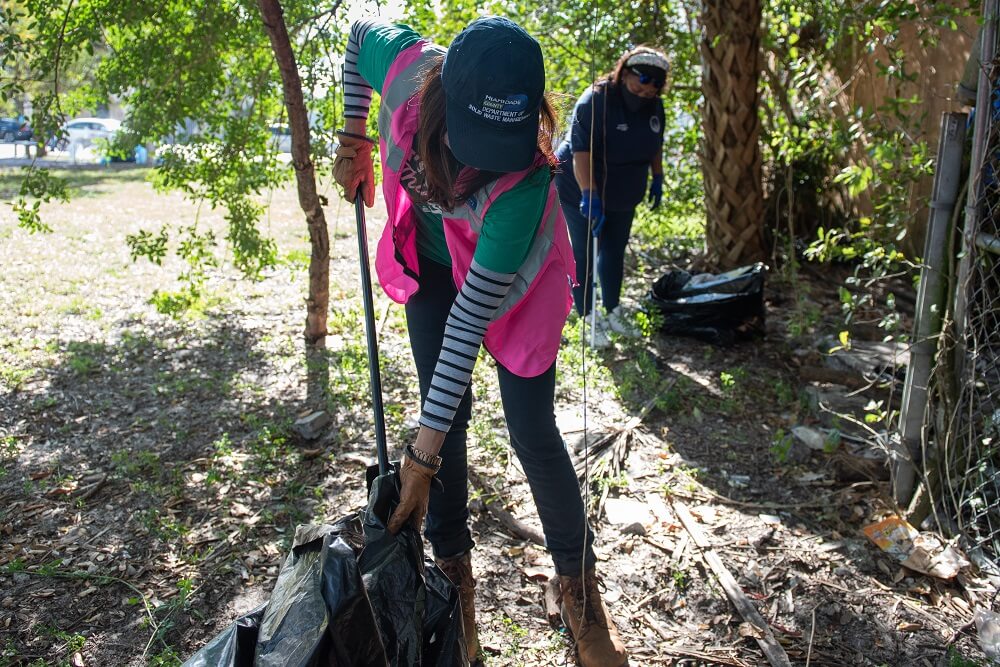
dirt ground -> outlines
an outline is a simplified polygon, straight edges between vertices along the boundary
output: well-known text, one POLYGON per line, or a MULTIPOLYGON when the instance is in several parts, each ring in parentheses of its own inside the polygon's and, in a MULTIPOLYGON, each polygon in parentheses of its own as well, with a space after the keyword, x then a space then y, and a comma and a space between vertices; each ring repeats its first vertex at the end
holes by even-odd
MULTIPOLYGON (((352 209, 328 191, 332 252, 329 425, 316 440, 304 441, 290 426, 305 408, 303 329, 309 243, 293 191, 272 192, 266 229, 280 247, 280 265, 257 282, 243 281, 225 261, 210 273, 204 314, 178 320, 156 312, 150 295, 178 289, 179 260, 132 262, 125 237, 167 223, 223 231, 221 212, 201 209, 176 194, 156 193, 135 170, 77 171, 78 198, 42 209, 54 233, 34 236, 18 228, 9 206, 0 212, 0 665, 178 665, 239 616, 267 600, 297 524, 334 520, 364 505, 364 467, 375 460, 352 209)), ((567 326, 556 404, 566 439, 581 460, 584 416, 594 448, 604 435, 606 457, 591 467, 592 504, 606 598, 629 647, 632 665, 767 665, 759 632, 731 602, 718 574, 726 570, 795 665, 949 666, 986 665, 971 620, 973 606, 992 595, 970 570, 947 582, 904 569, 865 538, 860 529, 891 511, 884 474, 845 469, 843 452, 804 448, 789 437, 792 427, 827 424, 815 397, 851 390, 802 380, 802 367, 820 364, 841 322, 836 293, 827 270, 802 272, 795 284, 774 275, 766 290, 769 310, 766 338, 726 348, 652 332, 638 341, 618 340, 609 351, 584 357, 575 318, 567 326)), ((482 486, 472 514, 481 635, 491 665, 574 665, 571 640, 547 621, 541 594, 552 564, 542 548, 513 534, 485 505, 501 505, 526 525, 537 527, 525 480, 507 445, 492 362, 485 357, 478 367, 470 457, 482 486)), ((376 291, 389 443, 395 454, 413 436, 418 394, 401 311, 376 291)), ((640 250, 631 258, 627 299, 634 304, 664 268, 640 250)), ((0 199, 11 198, 11 174, 0 172, 0 199)), ((378 205, 369 218, 370 236, 380 229, 384 214, 378 205)), ((860 398, 878 398, 876 386, 860 398)))

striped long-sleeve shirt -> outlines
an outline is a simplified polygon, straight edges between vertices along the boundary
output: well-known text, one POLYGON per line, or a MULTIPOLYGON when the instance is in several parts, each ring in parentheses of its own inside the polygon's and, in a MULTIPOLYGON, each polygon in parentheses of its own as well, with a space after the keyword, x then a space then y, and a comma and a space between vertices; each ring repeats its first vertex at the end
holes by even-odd
POLYGON ((343 71, 344 101, 344 112, 345 118, 356 118, 367 119, 373 91, 372 87, 360 73, 359 62, 361 47, 367 34, 372 27, 381 24, 376 20, 364 20, 355 22, 352 26, 346 49, 343 71))
POLYGON ((515 274, 493 272, 473 261, 466 279, 450 311, 446 324, 441 351, 419 421, 423 425, 439 431, 449 430, 459 404, 470 382, 473 369, 488 325, 493 319, 500 304, 512 285, 515 274))

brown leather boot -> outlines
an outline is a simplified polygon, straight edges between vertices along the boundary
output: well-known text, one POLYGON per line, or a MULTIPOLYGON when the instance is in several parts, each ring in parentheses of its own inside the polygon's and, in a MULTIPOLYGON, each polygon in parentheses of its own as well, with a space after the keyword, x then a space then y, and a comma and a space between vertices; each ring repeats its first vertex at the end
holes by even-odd
POLYGON ((471 667, 483 664, 480 660, 480 647, 475 615, 475 592, 476 582, 473 576, 471 561, 471 551, 460 556, 445 560, 435 558, 436 563, 458 590, 463 620, 463 628, 469 660, 471 667))
POLYGON ((628 664, 627 653, 614 622, 610 616, 598 589, 598 579, 593 568, 580 577, 560 576, 560 600, 562 620, 575 639, 580 667, 622 667, 628 664))

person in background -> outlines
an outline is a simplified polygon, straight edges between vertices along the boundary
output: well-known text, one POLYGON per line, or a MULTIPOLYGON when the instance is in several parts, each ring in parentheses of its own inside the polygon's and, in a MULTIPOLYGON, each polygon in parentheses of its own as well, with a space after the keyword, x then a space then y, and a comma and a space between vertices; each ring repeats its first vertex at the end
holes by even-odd
POLYGON ((594 306, 591 240, 597 244, 597 275, 600 281, 604 313, 599 311, 594 333, 595 346, 603 347, 610 343, 609 331, 633 337, 638 333, 620 309, 625 253, 636 207, 646 195, 653 208, 660 205, 663 187, 663 155, 664 110, 660 98, 669 74, 669 61, 661 51, 639 46, 622 55, 610 73, 589 87, 576 102, 567 134, 556 151, 560 166, 556 186, 569 227, 577 268, 577 285, 573 292, 576 309, 581 316, 588 315, 594 306))
POLYGON ((480 652, 475 623, 472 535, 468 525, 467 434, 472 408, 471 375, 482 345, 495 358, 508 434, 530 486, 559 579, 564 620, 575 638, 580 663, 586 667, 617 667, 628 663, 624 646, 600 595, 590 531, 574 468, 554 418, 555 364, 564 324, 572 303, 570 288, 575 271, 569 238, 552 179, 557 162, 551 148, 556 115, 544 95, 545 76, 540 45, 520 27, 505 18, 487 17, 472 22, 446 49, 428 42, 406 26, 368 20, 352 24, 344 66, 345 121, 333 173, 351 201, 359 192, 368 207, 373 206, 375 184, 366 122, 373 88, 380 93, 379 140, 387 221, 376 251, 376 269, 382 289, 394 300, 404 304, 410 343, 418 373, 422 403, 417 438, 405 448, 400 471, 400 501, 389 521, 393 533, 408 523, 418 530, 424 525, 436 560, 459 590, 469 659, 476 665, 480 652), (435 475, 444 491, 428 492, 435 475))

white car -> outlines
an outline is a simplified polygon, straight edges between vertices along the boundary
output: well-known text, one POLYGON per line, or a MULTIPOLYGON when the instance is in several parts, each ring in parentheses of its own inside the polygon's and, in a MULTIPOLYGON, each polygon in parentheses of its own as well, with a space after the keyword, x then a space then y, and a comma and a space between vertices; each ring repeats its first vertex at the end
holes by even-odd
POLYGON ((65 123, 62 127, 59 136, 54 138, 50 142, 50 148, 55 151, 66 151, 73 162, 82 161, 100 161, 102 152, 97 144, 98 140, 109 142, 113 140, 121 126, 121 122, 115 119, 105 118, 84 117, 71 120, 65 123))
POLYGON ((279 153, 291 153, 291 133, 289 127, 283 124, 273 124, 269 126, 269 131, 271 135, 271 140, 270 145, 279 153))

